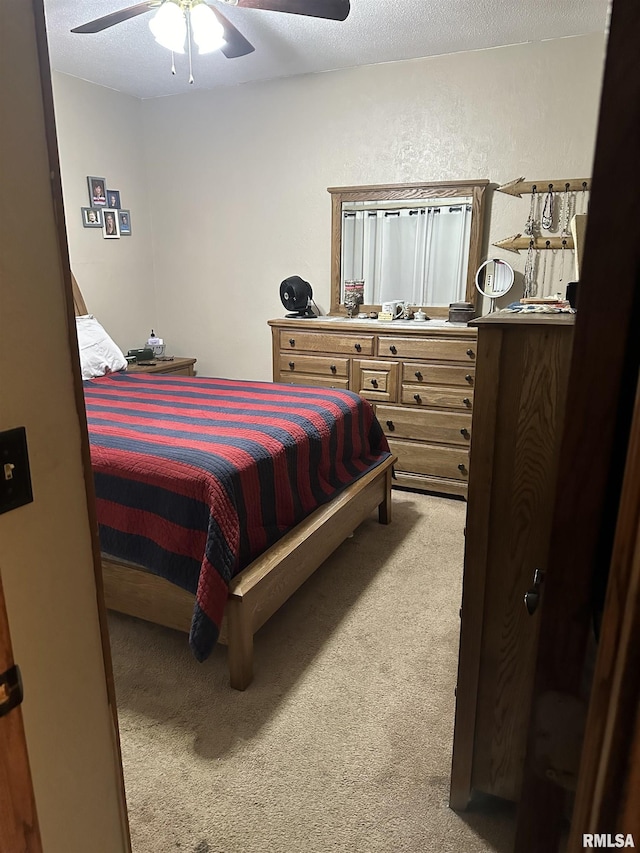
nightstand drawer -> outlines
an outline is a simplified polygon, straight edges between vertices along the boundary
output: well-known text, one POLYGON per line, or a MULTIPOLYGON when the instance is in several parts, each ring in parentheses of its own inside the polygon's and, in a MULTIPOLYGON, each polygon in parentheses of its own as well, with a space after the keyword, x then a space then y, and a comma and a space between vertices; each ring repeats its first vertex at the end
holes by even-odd
POLYGON ((157 360, 150 364, 143 365, 135 363, 128 365, 126 373, 137 374, 143 373, 148 374, 179 375, 193 376, 195 372, 194 367, 197 359, 193 358, 180 357, 176 357, 172 359, 162 360, 157 360))
POLYGON ((397 406, 377 405, 376 410, 376 415, 381 424, 386 435, 391 439, 416 439, 434 443, 469 445, 471 434, 471 416, 463 413, 410 409, 397 406))
POLYGON ((431 359, 441 361, 456 361, 474 363, 476 355, 476 343, 474 339, 464 340, 453 340, 433 338, 427 339, 416 337, 402 337, 380 336, 377 355, 382 357, 395 356, 402 358, 431 359))
POLYGON ((332 352, 344 354, 352 354, 373 355, 375 339, 373 335, 347 334, 333 334, 329 333, 300 331, 296 330, 280 330, 280 349, 283 353, 298 350, 323 353, 332 352))
POLYGON ((403 404, 423 407, 456 408, 471 411, 473 404, 473 391, 465 389, 455 389, 433 386, 402 385, 401 400, 403 404))
POLYGON ((280 374, 284 375, 288 373, 295 373, 323 375, 348 378, 349 368, 349 360, 345 358, 331 358, 324 356, 315 356, 301 355, 296 354, 281 354, 279 360, 280 374))
POLYGON ((469 453, 463 448, 451 448, 413 442, 389 439, 390 452, 398 458, 396 465, 396 470, 452 479, 467 481, 468 477, 469 453))
POLYGON ((412 362, 403 364, 402 379, 405 384, 424 384, 435 385, 462 386, 472 389, 475 381, 475 367, 442 365, 438 364, 412 362))

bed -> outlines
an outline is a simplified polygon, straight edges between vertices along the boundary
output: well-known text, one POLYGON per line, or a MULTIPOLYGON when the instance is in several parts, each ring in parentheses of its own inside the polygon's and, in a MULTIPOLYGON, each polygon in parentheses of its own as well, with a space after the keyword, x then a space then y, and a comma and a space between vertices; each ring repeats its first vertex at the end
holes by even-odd
MULTIPOLYGON (((195 657, 204 661, 216 642, 227 643, 231 686, 243 691, 253 679, 253 635, 375 508, 383 525, 391 521, 391 483, 393 459, 370 403, 349 391, 212 378, 116 373, 83 382, 96 495, 106 607, 186 632, 195 657)), ((75 293, 77 314, 86 311, 79 292, 75 293)))

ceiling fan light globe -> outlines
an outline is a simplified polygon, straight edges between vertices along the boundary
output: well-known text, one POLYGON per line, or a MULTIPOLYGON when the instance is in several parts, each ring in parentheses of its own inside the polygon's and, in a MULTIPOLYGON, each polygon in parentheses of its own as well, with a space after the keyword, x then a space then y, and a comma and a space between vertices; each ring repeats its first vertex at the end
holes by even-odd
POLYGON ((157 43, 166 48, 176 53, 184 53, 187 30, 185 15, 179 5, 171 0, 167 0, 160 7, 149 23, 149 27, 157 43))
POLYGON ((226 43, 224 35, 224 27, 218 20, 213 11, 209 6, 204 3, 198 3, 191 8, 190 13, 190 19, 193 36, 194 41, 198 47, 200 54, 210 53, 221 48, 226 43))

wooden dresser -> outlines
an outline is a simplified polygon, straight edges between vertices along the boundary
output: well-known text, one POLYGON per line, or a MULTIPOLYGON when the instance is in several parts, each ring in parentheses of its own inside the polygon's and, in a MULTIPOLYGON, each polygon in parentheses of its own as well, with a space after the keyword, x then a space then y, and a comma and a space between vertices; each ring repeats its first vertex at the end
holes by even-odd
POLYGON ((398 457, 396 485, 462 496, 467 494, 468 460, 474 392, 477 331, 471 328, 439 321, 430 322, 402 321, 383 323, 373 320, 322 317, 310 319, 271 319, 273 347, 273 381, 278 382, 343 388, 357 392, 372 402, 389 441, 392 453, 398 457))
POLYGON ((524 595, 533 586, 534 570, 546 568, 573 334, 573 315, 503 315, 498 313, 473 321, 478 326, 476 392, 471 449, 461 617, 461 631, 450 804, 454 809, 465 809, 474 790, 516 801, 520 796, 537 647, 539 610, 530 615, 524 605, 524 595))

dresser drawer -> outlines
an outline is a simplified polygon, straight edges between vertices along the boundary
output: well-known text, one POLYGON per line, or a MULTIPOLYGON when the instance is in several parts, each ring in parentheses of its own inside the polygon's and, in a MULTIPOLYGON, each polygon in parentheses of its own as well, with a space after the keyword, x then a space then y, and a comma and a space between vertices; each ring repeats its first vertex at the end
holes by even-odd
POLYGON ((409 409, 395 406, 377 405, 376 410, 376 415, 382 426, 386 435, 391 439, 413 438, 429 442, 452 444, 469 445, 471 434, 471 416, 460 413, 427 410, 409 409))
POLYGON ((403 404, 422 407, 456 408, 471 411, 473 404, 473 391, 469 389, 457 389, 434 386, 402 385, 401 400, 403 404))
POLYGON ((377 356, 383 357, 396 356, 402 358, 431 359, 442 361, 455 361, 475 363, 476 351, 476 342, 471 337, 468 341, 462 340, 452 340, 436 338, 402 337, 379 336, 377 356))
POLYGON ((398 459, 395 467, 398 471, 409 472, 464 481, 468 480, 469 453, 464 447, 456 448, 443 447, 415 442, 389 439, 390 450, 398 459))
POLYGON ((352 389, 370 401, 396 402, 399 384, 398 380, 400 364, 393 362, 355 359, 353 363, 353 374, 352 389))
POLYGON ((280 374, 284 375, 288 373, 314 374, 348 378, 349 372, 349 360, 345 358, 332 358, 324 356, 311 356, 285 353, 280 355, 279 360, 280 374))
POLYGON ((475 381, 475 368, 471 366, 454 366, 426 363, 412 363, 403 363, 402 382, 409 384, 422 384, 455 386, 457 385, 472 388, 475 381))
POLYGON ((328 377, 281 372, 279 377, 274 381, 285 384, 305 385, 310 386, 335 388, 348 391, 349 385, 348 379, 334 378, 328 377))
POLYGON ((374 355, 375 335, 345 334, 333 334, 329 333, 301 331, 297 330, 280 330, 280 349, 283 353, 300 350, 313 352, 374 355))

